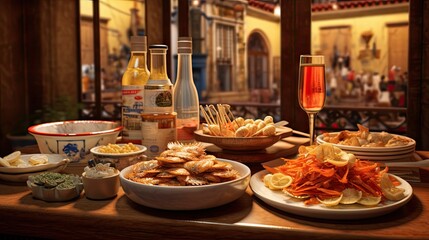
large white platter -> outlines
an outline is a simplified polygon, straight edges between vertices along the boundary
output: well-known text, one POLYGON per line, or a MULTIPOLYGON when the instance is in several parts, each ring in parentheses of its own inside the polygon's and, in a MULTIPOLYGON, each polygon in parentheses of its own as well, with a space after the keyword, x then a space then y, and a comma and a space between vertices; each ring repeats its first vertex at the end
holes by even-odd
POLYGON ((251 178, 250 185, 255 195, 269 205, 286 212, 308 217, 327 219, 360 219, 374 217, 389 213, 399 208, 408 202, 412 196, 412 188, 410 184, 401 178, 395 176, 402 184, 397 187, 404 188, 406 197, 399 201, 388 201, 381 203, 374 207, 365 207, 359 204, 345 205, 340 205, 333 207, 326 207, 321 204, 312 205, 306 206, 302 200, 296 200, 286 195, 280 191, 273 191, 264 186, 262 179, 263 176, 268 173, 265 169, 255 174, 251 178))
MULTIPOLYGON (((396 136, 398 136, 406 139, 410 142, 406 145, 401 146, 383 147, 361 147, 338 144, 332 144, 342 149, 343 150, 350 152, 383 152, 387 155, 390 153, 388 152, 397 151, 415 150, 416 141, 411 138, 394 134, 391 135, 396 136)), ((316 140, 318 144, 327 143, 322 139, 324 135, 319 135, 316 140)), ((332 132, 334 133, 329 133, 329 135, 336 135, 340 133, 338 132, 332 132)))
POLYGON ((67 164, 70 160, 68 159, 64 156, 60 154, 25 154, 20 156, 20 158, 29 166, 27 167, 0 167, 0 173, 12 174, 16 174, 27 173, 37 172, 49 169, 54 168, 60 165, 67 164), (29 159, 35 155, 46 155, 48 158, 48 162, 45 164, 38 165, 32 166, 28 163, 29 159))
POLYGON ((60 172, 65 169, 65 167, 68 165, 64 163, 63 164, 57 165, 52 168, 46 169, 41 171, 35 172, 24 173, 14 174, 0 173, 0 180, 6 181, 9 182, 25 182, 27 181, 29 176, 32 175, 39 174, 45 172, 60 172))

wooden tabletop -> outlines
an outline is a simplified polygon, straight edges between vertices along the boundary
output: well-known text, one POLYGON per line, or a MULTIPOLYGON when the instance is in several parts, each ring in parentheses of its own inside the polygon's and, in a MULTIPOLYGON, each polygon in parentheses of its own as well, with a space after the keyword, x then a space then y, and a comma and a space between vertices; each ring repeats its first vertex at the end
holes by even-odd
MULTIPOLYGON (((254 196, 250 188, 238 200, 226 205, 211 209, 196 211, 166 211, 153 209, 138 205, 131 201, 120 188, 117 198, 108 200, 96 201, 87 199, 83 193, 77 200, 67 202, 49 203, 34 199, 26 186, 22 184, 14 183, 0 182, 0 236, 14 235, 61 239, 117 239, 121 238, 134 239, 221 239, 296 239, 300 238, 329 239, 429 239, 429 186, 424 183, 413 184, 413 197, 407 204, 392 213, 379 217, 361 220, 331 220, 303 217, 284 212, 269 206, 254 196)), ((66 170, 73 172, 82 167, 75 165, 66 170)), ((428 176, 428 172, 421 168, 423 175, 428 176)), ((428 157, 429 152, 423 153, 428 157)))

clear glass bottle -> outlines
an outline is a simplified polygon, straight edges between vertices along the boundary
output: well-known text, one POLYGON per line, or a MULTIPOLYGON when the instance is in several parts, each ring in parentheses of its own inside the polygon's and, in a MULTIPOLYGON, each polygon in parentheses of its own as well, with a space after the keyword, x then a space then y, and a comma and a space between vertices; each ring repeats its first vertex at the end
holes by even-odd
POLYGON ((177 131, 177 140, 182 141, 194 141, 194 131, 198 129, 199 125, 199 101, 197 89, 193 80, 192 63, 192 39, 189 37, 179 37, 178 44, 178 56, 177 77, 174 85, 173 96, 174 110, 177 114, 177 121, 176 125, 177 131))
POLYGON ((144 88, 144 109, 145 113, 173 113, 173 105, 172 90, 173 86, 167 74, 166 55, 168 48, 166 45, 157 44, 149 46, 151 65, 151 73, 148 81, 144 88))
POLYGON ((151 74, 147 83, 144 88, 144 111, 141 115, 141 119, 142 145, 148 148, 145 153, 150 160, 157 156, 163 151, 167 149, 167 144, 170 142, 176 141, 176 115, 173 110, 172 84, 167 74, 166 55, 168 47, 165 45, 152 45, 149 47, 151 63, 151 74))
POLYGON ((146 36, 131 36, 131 56, 127 68, 122 77, 122 114, 121 114, 123 129, 122 136, 124 141, 141 144, 141 120, 140 116, 143 110, 144 85, 147 83, 150 73, 147 66, 147 40, 146 36))

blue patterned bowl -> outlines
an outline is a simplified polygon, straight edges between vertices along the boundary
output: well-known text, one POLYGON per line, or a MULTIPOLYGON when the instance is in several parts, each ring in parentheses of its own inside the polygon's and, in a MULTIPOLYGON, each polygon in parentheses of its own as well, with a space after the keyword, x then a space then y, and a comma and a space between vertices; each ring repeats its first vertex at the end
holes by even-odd
POLYGON ((71 120, 73 121, 54 122, 35 125, 28 128, 28 132, 34 136, 37 142, 40 152, 46 154, 61 154, 65 155, 73 162, 77 162, 85 158, 86 155, 90 153, 90 149, 96 146, 102 145, 106 145, 109 143, 115 143, 117 138, 123 127, 112 121, 90 120, 71 120))

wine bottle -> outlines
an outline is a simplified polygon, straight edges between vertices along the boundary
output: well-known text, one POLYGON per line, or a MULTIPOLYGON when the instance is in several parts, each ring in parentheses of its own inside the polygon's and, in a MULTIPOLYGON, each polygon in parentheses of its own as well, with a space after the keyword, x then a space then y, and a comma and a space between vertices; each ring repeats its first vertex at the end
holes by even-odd
POLYGON ((189 37, 179 37, 178 44, 178 62, 176 79, 173 90, 173 95, 174 111, 177 115, 176 125, 177 131, 177 140, 186 142, 194 140, 194 131, 198 129, 199 123, 199 102, 197 89, 193 80, 192 63, 192 39, 189 37))
POLYGON ((150 74, 147 65, 147 41, 146 36, 131 36, 131 56, 127 68, 122 77, 122 111, 121 115, 123 128, 122 136, 124 141, 140 144, 141 142, 141 120, 140 116, 143 110, 143 100, 144 86, 148 81, 150 74))

